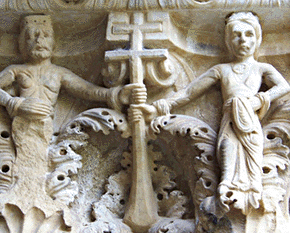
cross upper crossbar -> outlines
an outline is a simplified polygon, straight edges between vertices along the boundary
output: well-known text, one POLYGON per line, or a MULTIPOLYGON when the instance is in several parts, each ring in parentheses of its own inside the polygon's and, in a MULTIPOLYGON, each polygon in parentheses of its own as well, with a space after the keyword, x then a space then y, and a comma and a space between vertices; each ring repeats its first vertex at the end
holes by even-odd
POLYGON ((146 23, 142 25, 118 24, 116 25, 114 25, 112 29, 112 33, 116 35, 123 34, 129 34, 135 31, 140 31, 144 33, 153 33, 162 32, 162 24, 160 23, 146 23))
POLYGON ((156 22, 144 22, 144 13, 140 12, 134 12, 131 19, 132 23, 130 24, 123 24, 119 23, 113 24, 112 29, 112 34, 117 35, 124 35, 129 34, 131 46, 131 50, 139 50, 143 49, 144 33, 155 33, 162 32, 162 23, 156 22))
POLYGON ((139 51, 133 50, 121 50, 107 51, 105 54, 105 61, 108 62, 113 61, 117 61, 126 60, 134 58, 139 58, 147 60, 150 59, 158 59, 160 60, 167 59, 168 55, 168 50, 166 49, 145 49, 141 50, 137 50, 139 51))

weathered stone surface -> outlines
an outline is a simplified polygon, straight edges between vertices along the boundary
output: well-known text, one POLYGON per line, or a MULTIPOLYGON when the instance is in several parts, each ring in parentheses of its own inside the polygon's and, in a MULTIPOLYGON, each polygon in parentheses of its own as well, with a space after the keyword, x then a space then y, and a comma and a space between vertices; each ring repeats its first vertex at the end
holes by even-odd
POLYGON ((131 1, 105 0, 2 0, 0 4, 0 222, 0 232, 90 232, 94 233, 113 232, 119 233, 140 232, 149 233, 224 232, 289 232, 290 170, 290 21, 290 0, 284 0, 135 0, 131 1))

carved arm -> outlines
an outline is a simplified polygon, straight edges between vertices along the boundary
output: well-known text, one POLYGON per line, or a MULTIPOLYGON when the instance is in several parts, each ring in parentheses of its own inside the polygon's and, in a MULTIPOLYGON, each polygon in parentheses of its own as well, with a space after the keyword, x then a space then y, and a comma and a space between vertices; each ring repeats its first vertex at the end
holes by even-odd
POLYGON ((8 66, 7 68, 3 70, 0 74, 0 105, 6 107, 8 102, 12 97, 8 93, 3 90, 4 88, 9 86, 14 82, 15 78, 15 77, 12 71, 11 71, 8 66))
POLYGON ((264 70, 263 74, 265 83, 270 86, 272 87, 264 93, 266 93, 269 95, 270 99, 271 102, 285 95, 290 92, 290 87, 288 83, 283 77, 272 65, 268 64, 264 64, 264 70))
POLYGON ((108 105, 116 110, 120 111, 123 104, 129 104, 130 100, 131 90, 137 90, 140 95, 139 99, 142 99, 146 101, 147 97, 146 89, 144 85, 138 84, 130 84, 123 87, 119 86, 111 88, 106 88, 95 85, 81 78, 74 74, 75 73, 70 72, 65 74, 62 78, 61 83, 64 88, 70 93, 81 98, 86 100, 99 101, 107 102, 108 105))
POLYGON ((11 66, 9 66, 0 73, 0 105, 5 106, 10 116, 13 117, 16 115, 22 102, 24 101, 24 98, 17 97, 13 97, 5 91, 3 89, 12 85, 12 84, 15 80, 15 75, 13 71, 13 67, 11 66))
POLYGON ((173 108, 178 107, 184 105, 188 103, 192 100, 200 96, 208 89, 215 84, 218 80, 217 72, 213 67, 199 77, 191 82, 187 87, 181 90, 171 97, 166 99, 162 99, 154 102, 153 104, 156 108, 159 115, 165 115, 169 113, 173 108))
POLYGON ((265 83, 267 85, 272 88, 269 89, 265 92, 260 92, 253 97, 249 98, 252 106, 255 111, 259 110, 258 113, 260 120, 265 115, 268 110, 270 106, 271 102, 285 95, 290 92, 290 87, 286 80, 283 77, 273 66, 269 64, 263 63, 262 65, 261 63, 262 72, 262 76, 265 83))

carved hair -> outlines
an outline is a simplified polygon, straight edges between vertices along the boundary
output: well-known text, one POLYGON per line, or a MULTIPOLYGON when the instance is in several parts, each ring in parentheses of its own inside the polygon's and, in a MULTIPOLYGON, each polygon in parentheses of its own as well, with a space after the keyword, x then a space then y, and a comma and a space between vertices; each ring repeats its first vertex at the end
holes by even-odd
POLYGON ((256 47, 255 52, 257 52, 257 50, 260 46, 262 39, 262 32, 261 25, 260 25, 258 17, 256 16, 251 12, 236 12, 238 13, 234 13, 227 18, 226 20, 225 35, 225 39, 226 45, 229 51, 232 52, 231 44, 230 43, 230 39, 232 31, 232 27, 236 24, 242 22, 246 23, 250 25, 254 28, 256 36, 256 47))
POLYGON ((24 58, 25 60, 28 55, 26 48, 26 31, 31 27, 41 28, 43 30, 49 30, 54 40, 54 33, 52 23, 50 16, 46 15, 31 15, 24 17, 20 25, 19 46, 19 50, 22 55, 24 58))

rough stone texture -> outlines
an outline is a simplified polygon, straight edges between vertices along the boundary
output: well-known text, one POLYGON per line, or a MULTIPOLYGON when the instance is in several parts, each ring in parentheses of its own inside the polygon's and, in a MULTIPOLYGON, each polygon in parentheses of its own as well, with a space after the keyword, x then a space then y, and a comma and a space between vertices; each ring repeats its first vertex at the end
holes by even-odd
POLYGON ((2 0, 0 4, 0 222, 0 232, 102 232, 149 232, 153 233, 220 232, 288 232, 290 191, 290 99, 289 92, 290 72, 290 0, 137 0, 128 1, 114 0, 2 0))

